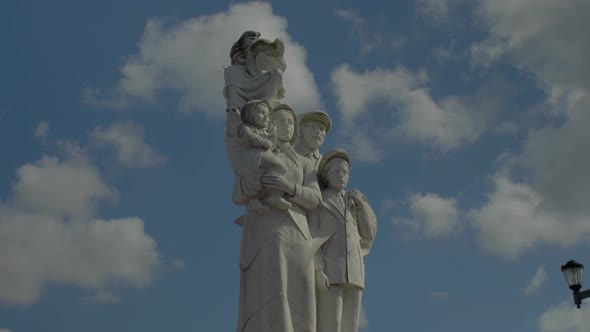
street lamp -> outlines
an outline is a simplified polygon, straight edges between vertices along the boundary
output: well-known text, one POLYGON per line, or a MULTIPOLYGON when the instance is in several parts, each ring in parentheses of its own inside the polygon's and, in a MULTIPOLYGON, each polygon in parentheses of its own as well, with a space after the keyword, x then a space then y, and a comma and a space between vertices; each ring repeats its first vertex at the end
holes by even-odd
POLYGON ((590 289, 582 291, 580 290, 582 286, 583 274, 584 265, 573 260, 569 260, 566 264, 561 266, 561 270, 570 289, 572 290, 574 299, 574 303, 579 309, 583 299, 590 297, 590 289))

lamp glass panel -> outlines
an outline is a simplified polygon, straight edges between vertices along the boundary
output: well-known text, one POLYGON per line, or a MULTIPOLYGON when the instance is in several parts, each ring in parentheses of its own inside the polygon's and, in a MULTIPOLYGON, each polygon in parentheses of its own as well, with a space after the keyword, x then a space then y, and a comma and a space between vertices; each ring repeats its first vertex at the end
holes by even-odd
POLYGON ((569 286, 578 285, 582 286, 583 276, 583 268, 579 267, 572 267, 565 269, 563 272, 565 278, 569 286))

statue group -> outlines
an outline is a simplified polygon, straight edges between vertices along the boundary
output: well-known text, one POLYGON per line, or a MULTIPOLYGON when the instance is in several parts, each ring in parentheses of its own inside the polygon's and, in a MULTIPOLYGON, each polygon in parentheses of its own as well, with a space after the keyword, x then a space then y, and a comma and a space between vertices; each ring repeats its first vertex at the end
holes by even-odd
POLYGON ((233 202, 244 207, 244 214, 235 221, 241 228, 239 316, 237 332, 358 332, 362 293, 365 285, 364 257, 369 253, 377 228, 376 216, 365 197, 359 190, 346 190, 351 164, 349 155, 343 150, 332 150, 320 155, 320 148, 331 128, 331 119, 325 111, 314 111, 297 114, 290 106, 280 101, 285 95, 282 79, 286 66, 283 56, 286 48, 281 40, 270 41, 260 38, 259 32, 247 31, 235 42, 230 51, 231 65, 225 69, 225 85, 223 93, 227 103, 226 146, 229 161, 235 176, 232 198, 233 202))

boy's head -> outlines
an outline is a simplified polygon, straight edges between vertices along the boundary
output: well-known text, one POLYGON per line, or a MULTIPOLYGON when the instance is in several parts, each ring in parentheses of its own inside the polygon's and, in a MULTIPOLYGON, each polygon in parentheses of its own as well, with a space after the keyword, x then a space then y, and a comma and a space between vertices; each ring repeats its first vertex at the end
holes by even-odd
POLYGON ((350 158, 344 150, 333 150, 324 154, 318 168, 318 178, 320 186, 322 190, 328 188, 338 191, 344 190, 349 180, 350 166, 350 158))

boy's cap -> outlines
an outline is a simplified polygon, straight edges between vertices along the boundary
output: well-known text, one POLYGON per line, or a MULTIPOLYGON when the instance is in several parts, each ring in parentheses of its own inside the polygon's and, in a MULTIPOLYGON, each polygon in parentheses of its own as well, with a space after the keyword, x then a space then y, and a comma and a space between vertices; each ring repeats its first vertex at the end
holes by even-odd
POLYGON ((334 149, 336 150, 331 150, 325 153, 322 157, 318 166, 317 174, 321 174, 323 170, 328 163, 330 161, 334 159, 339 158, 344 159, 348 164, 350 168, 350 160, 349 156, 346 152, 345 150, 339 149, 334 149))
POLYGON ((307 122, 313 121, 317 121, 325 125, 326 127, 326 133, 328 133, 330 129, 332 124, 331 120, 329 116, 326 112, 318 110, 317 111, 313 111, 300 114, 298 117, 298 121, 300 126, 307 122))

